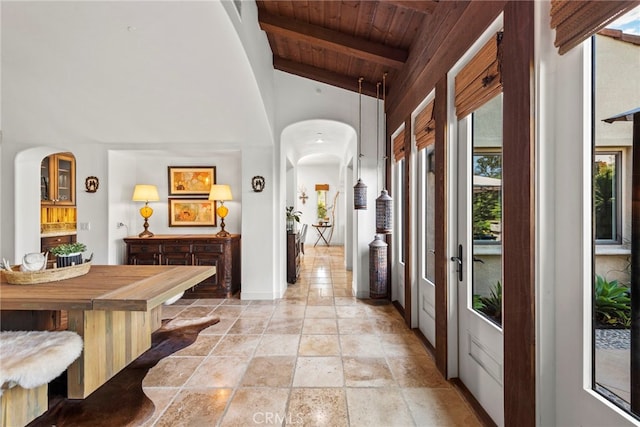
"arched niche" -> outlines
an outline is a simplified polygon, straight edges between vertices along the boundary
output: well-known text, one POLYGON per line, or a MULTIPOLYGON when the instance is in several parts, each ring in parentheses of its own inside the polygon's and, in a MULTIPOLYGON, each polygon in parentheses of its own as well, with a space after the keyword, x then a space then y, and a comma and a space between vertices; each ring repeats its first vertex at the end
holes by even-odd
POLYGON ((41 235, 40 224, 41 201, 40 196, 40 168, 42 160, 46 157, 53 154, 68 151, 63 149, 46 146, 27 148, 16 155, 14 162, 14 241, 14 262, 20 262, 25 253, 39 252, 41 235))

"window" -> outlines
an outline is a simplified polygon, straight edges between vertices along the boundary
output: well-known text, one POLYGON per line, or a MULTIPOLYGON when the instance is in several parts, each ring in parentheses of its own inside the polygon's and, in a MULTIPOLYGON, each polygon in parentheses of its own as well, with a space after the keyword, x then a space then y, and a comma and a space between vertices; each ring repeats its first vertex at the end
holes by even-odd
POLYGON ((435 183, 434 156, 435 154, 433 146, 419 152, 419 159, 422 166, 421 170, 422 174, 420 178, 422 183, 422 193, 421 197, 422 203, 422 217, 424 234, 422 244, 423 244, 424 264, 424 278, 432 283, 435 283, 435 183))
POLYGON ((405 254, 406 248, 405 248, 403 235, 405 227, 405 217, 404 210, 405 206, 404 199, 405 195, 404 192, 406 183, 405 172, 405 163, 406 159, 403 158, 396 163, 397 177, 397 211, 397 216, 398 232, 397 230, 398 239, 400 262, 405 263, 405 254))
MULTIPOLYGON (((631 346, 638 337, 638 327, 632 327, 632 319, 638 315, 632 312, 632 288, 638 285, 632 283, 631 260, 633 256, 630 243, 633 217, 631 204, 633 188, 633 123, 627 122, 604 123, 604 120, 638 107, 638 94, 640 90, 640 38, 625 33, 625 26, 618 30, 605 29, 592 37, 592 81, 593 89, 592 120, 593 130, 592 134, 593 166, 591 180, 592 244, 592 278, 584 285, 592 288, 592 355, 593 359, 592 388, 613 403, 636 416, 640 415, 639 397, 640 393, 640 366, 632 366, 631 346)), ((638 28, 638 20, 631 24, 638 28)))
POLYGON ((594 156, 593 187, 594 228, 596 243, 621 243, 621 239, 620 226, 621 218, 620 214, 621 210, 619 205, 621 200, 619 196, 621 188, 619 176, 621 152, 596 152, 594 156))
POLYGON ((472 122, 472 140, 473 144, 472 171, 473 189, 471 197, 472 209, 471 223, 473 238, 473 259, 471 271, 473 283, 473 308, 500 327, 502 323, 502 94, 500 94, 474 111, 471 116, 472 122))

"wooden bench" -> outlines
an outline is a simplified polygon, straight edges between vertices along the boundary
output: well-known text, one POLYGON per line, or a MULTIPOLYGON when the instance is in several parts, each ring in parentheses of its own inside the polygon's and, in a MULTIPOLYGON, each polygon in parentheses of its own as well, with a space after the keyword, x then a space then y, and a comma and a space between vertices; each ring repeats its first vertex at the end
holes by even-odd
POLYGON ((82 338, 74 332, 66 331, 2 331, 0 335, 0 417, 2 427, 24 426, 45 412, 48 407, 48 383, 63 373, 72 362, 78 358, 81 353, 83 345, 82 338))

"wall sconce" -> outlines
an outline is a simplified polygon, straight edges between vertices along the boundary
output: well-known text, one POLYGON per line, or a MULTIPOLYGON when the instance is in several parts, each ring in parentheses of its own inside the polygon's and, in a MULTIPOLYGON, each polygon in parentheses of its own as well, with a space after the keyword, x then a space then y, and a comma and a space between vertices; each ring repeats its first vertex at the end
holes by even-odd
POLYGON ((144 220, 144 231, 139 234, 139 237, 152 237, 155 235, 148 230, 149 225, 148 220, 153 214, 153 209, 147 205, 149 201, 159 201, 159 197, 156 185, 135 185, 132 201, 144 201, 145 205, 140 209, 140 213, 144 220))
POLYGON ((227 237, 231 234, 225 230, 225 224, 224 219, 228 213, 228 208, 224 206, 224 201, 233 200, 231 191, 229 185, 221 185, 215 184, 211 186, 210 193, 208 199, 220 202, 220 206, 217 207, 216 211, 218 215, 221 219, 221 229, 216 235, 220 237, 227 237))

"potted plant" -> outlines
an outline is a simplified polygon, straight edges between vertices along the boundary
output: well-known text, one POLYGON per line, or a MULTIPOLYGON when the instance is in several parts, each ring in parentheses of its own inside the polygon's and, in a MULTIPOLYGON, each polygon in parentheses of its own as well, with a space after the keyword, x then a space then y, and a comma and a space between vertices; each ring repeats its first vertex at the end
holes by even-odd
POLYGON ((59 245, 51 249, 50 252, 56 256, 56 267, 65 267, 74 265, 78 264, 82 264, 82 257, 81 253, 86 251, 86 245, 82 243, 77 242, 75 243, 67 243, 59 245))
POLYGON ((299 223, 300 221, 300 217, 302 213, 299 211, 294 211, 294 207, 293 206, 290 206, 286 207, 286 214, 287 222, 286 224, 287 228, 287 232, 293 232, 294 228, 295 222, 299 223))

